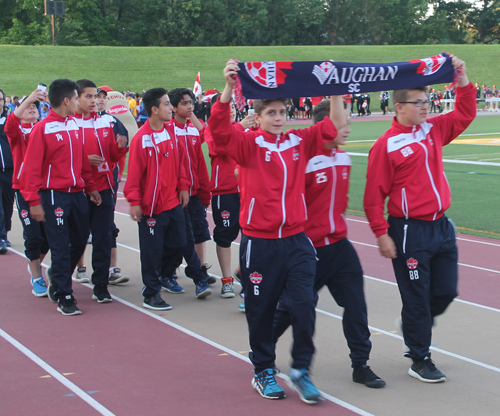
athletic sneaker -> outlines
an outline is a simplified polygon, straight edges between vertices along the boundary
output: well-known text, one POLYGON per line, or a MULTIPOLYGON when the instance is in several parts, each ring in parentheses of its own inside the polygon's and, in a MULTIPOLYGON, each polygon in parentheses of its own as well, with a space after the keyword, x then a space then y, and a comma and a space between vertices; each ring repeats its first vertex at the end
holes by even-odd
POLYGON ((11 243, 8 239, 6 239, 4 240, 7 247, 11 247, 12 244, 11 243))
POLYGON ((227 278, 221 278, 222 282, 221 295, 222 298, 234 298, 235 296, 233 284, 233 279, 234 278, 231 277, 227 278))
POLYGON ((443 382, 446 380, 446 376, 439 370, 436 367, 434 363, 430 358, 430 354, 421 360, 414 360, 409 370, 409 375, 420 380, 421 381, 429 383, 434 383, 443 382))
POLYGON ((175 278, 163 277, 161 277, 160 280, 161 284, 164 289, 170 293, 177 294, 185 293, 185 289, 179 285, 178 284, 175 278))
POLYGON ((67 295, 59 299, 57 310, 63 314, 68 316, 77 315, 81 314, 83 312, 76 306, 77 304, 76 299, 71 295, 67 295))
POLYGON ((275 379, 276 369, 269 368, 257 374, 255 374, 252 380, 252 385, 255 390, 263 397, 269 399, 282 399, 286 397, 284 390, 278 384, 275 379))
POLYGON ((168 310, 172 309, 172 306, 165 302, 161 297, 159 292, 156 293, 156 294, 150 297, 145 297, 143 303, 143 307, 149 309, 162 311, 164 310, 168 310))
POLYGON ((37 279, 34 279, 32 275, 31 279, 32 289, 32 294, 37 297, 43 297, 47 296, 47 287, 43 278, 41 277, 37 279))
POLYGON ((365 365, 359 365, 353 367, 353 381, 359 383, 363 384, 368 387, 373 388, 381 388, 386 385, 385 381, 380 378, 373 372, 369 366, 365 365))
POLYGON ((317 403, 320 399, 321 395, 319 391, 313 384, 308 376, 309 372, 307 369, 297 369, 291 368, 289 372, 290 379, 291 383, 291 387, 295 389, 299 393, 301 400, 309 404, 313 404, 317 403))
POLYGON ((196 288, 195 293, 196 291, 196 298, 201 299, 206 297, 212 294, 212 289, 210 288, 205 280, 203 280, 196 284, 196 288))
POLYGON ((48 291, 47 289, 48 297, 52 302, 56 303, 59 301, 56 295, 56 293, 58 289, 57 285, 52 279, 52 271, 50 266, 47 270, 48 286, 48 291))
POLYGON ((107 285, 101 284, 96 284, 93 289, 93 293, 92 298, 93 300, 97 300, 98 303, 107 303, 112 302, 112 298, 107 288, 107 285))
POLYGON ((74 274, 72 278, 72 280, 77 282, 80 283, 90 283, 90 280, 87 274, 85 265, 81 267, 77 267, 74 274))
POLYGON ((243 313, 245 313, 245 301, 241 302, 238 306, 238 310, 243 313))
POLYGON ((201 266, 201 270, 204 276, 205 281, 209 284, 213 284, 217 282, 216 278, 212 275, 208 273, 208 269, 212 268, 208 264, 204 264, 201 266))
POLYGON ((109 275, 109 284, 113 285, 121 283, 125 283, 129 281, 130 280, 128 276, 126 275, 122 275, 121 273, 121 269, 116 267, 112 267, 114 268, 110 268, 109 275))
MULTIPOLYGON (((28 263, 27 269, 31 276, 30 280, 32 285, 32 294, 37 297, 43 297, 47 296, 47 287, 43 278, 43 277, 42 273, 39 275, 42 277, 35 279, 34 278, 31 272, 30 266, 28 263)), ((40 266, 40 271, 41 273, 42 269, 40 266)))

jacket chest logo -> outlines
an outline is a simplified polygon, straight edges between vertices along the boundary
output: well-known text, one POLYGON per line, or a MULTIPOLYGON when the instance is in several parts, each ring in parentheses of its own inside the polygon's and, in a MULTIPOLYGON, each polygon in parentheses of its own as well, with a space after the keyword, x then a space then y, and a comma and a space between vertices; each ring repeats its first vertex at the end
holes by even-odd
POLYGON ((57 132, 56 137, 57 141, 62 141, 63 139, 62 135, 58 133, 57 132))
POLYGON ((294 161, 298 161, 300 157, 300 152, 299 154, 298 150, 294 149, 293 155, 293 159, 294 161))
POLYGON ((342 176, 343 180, 347 180, 348 178, 348 168, 346 167, 345 166, 342 170, 342 176))

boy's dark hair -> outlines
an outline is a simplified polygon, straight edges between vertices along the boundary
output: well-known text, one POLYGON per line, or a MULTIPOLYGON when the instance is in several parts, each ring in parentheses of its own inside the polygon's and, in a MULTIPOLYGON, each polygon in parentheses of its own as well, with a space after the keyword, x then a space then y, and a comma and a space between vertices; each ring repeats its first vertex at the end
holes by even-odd
POLYGON ((79 87, 75 82, 68 79, 57 79, 52 82, 50 86, 48 95, 50 104, 53 108, 57 108, 61 106, 65 98, 71 99, 77 92, 79 87))
POLYGON ((211 99, 211 105, 213 105, 217 102, 218 98, 223 94, 220 93, 218 93, 214 95, 211 99))
POLYGON ((152 111, 152 107, 159 107, 161 99, 164 95, 169 93, 163 88, 154 88, 145 92, 143 96, 143 102, 144 108, 148 116, 151 117, 152 111))
POLYGON ((187 88, 177 88, 170 90, 168 93, 170 100, 171 103, 173 107, 177 107, 179 103, 183 100, 184 96, 185 95, 189 95, 193 102, 195 101, 195 97, 193 91, 187 88))
POLYGON ((287 99, 255 99, 253 102, 253 107, 255 110, 256 115, 260 115, 264 109, 268 107, 272 102, 278 101, 282 103, 284 107, 286 107, 287 101, 287 99))
POLYGON ((97 88, 97 87, 93 81, 86 79, 82 79, 75 82, 78 86, 78 96, 80 97, 83 93, 86 88, 97 88))
MULTIPOLYGON (((327 116, 329 116, 330 112, 330 101, 329 99, 325 99, 320 102, 315 106, 313 108, 313 124, 315 124, 321 121, 327 116)), ((343 101, 343 106, 344 110, 347 110, 347 105, 346 101, 343 101)))
POLYGON ((407 101, 409 94, 410 91, 415 90, 423 92, 427 94, 427 88, 425 87, 417 87, 415 88, 408 89, 394 90, 393 93, 393 104, 400 103, 406 101, 407 101))

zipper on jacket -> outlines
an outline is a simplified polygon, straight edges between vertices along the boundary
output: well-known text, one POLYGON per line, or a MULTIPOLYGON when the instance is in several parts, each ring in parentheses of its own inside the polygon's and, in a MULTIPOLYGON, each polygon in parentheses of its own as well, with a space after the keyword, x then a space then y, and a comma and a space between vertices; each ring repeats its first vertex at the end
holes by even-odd
POLYGON ((439 206, 439 210, 434 215, 433 221, 436 217, 438 213, 438 212, 442 210, 442 204, 440 195, 436 187, 429 164, 428 159, 428 150, 425 145, 420 142, 417 143, 422 146, 425 152, 425 161, 426 167, 431 184, 434 192, 438 201, 439 206))
POLYGON ((70 147, 71 161, 71 171, 74 183, 73 186, 76 186, 76 179, 74 174, 73 159, 73 155, 72 142, 71 137, 69 131, 66 130, 69 138, 70 147))
POLYGON ((50 163, 49 167, 47 179, 46 187, 48 190, 50 181, 51 170, 51 166, 52 166, 50 163))
POLYGON ((285 162, 281 155, 281 153, 279 150, 279 143, 280 135, 278 135, 277 138, 276 143, 278 150, 278 155, 283 165, 284 169, 283 189, 282 196, 282 207, 283 219, 282 223, 279 228, 278 237, 278 238, 282 238, 282 229, 284 225, 286 222, 286 211, 285 200, 287 184, 287 167, 285 162))
POLYGON ((305 199, 304 193, 300 194, 302 195, 303 202, 305 210, 305 217, 307 221, 308 219, 308 214, 307 207, 305 199))
POLYGON ((192 171, 191 163, 191 159, 189 153, 189 148, 187 136, 187 122, 184 127, 184 133, 186 148, 186 153, 188 158, 188 162, 191 180, 191 182, 190 195, 191 195, 194 185, 194 179, 192 171))
POLYGON ((156 179, 151 209, 150 216, 151 217, 153 216, 153 212, 155 204, 155 200, 157 191, 159 175, 159 169, 160 169, 159 165, 158 154, 159 150, 157 145, 156 144, 156 140, 154 136, 155 132, 151 137, 152 137, 156 160, 156 179))
POLYGON ((17 179, 20 179, 21 174, 24 163, 25 162, 22 162, 20 167, 19 170, 17 177, 17 179))
POLYGON ((246 253, 246 268, 248 269, 250 266, 251 247, 252 240, 249 239, 248 241, 246 253))
POLYGON ((402 212, 405 217, 405 219, 407 219, 409 218, 409 214, 408 205, 406 194, 406 189, 403 187, 401 191, 402 201, 402 212))
MULTIPOLYGON (((329 213, 330 227, 331 227, 330 232, 332 235, 335 231, 334 209, 335 205, 335 196, 337 177, 336 167, 334 163, 334 166, 332 166, 332 172, 333 176, 332 185, 331 197, 329 213)), ((336 158, 336 154, 334 157, 336 158)))
POLYGON ((247 221, 247 225, 249 225, 250 224, 253 210, 255 201, 255 198, 252 198, 249 207, 249 212, 247 221))
POLYGON ((405 224, 404 227, 403 246, 402 244, 403 252, 404 253, 406 253, 406 246, 407 234, 408 224, 405 224))

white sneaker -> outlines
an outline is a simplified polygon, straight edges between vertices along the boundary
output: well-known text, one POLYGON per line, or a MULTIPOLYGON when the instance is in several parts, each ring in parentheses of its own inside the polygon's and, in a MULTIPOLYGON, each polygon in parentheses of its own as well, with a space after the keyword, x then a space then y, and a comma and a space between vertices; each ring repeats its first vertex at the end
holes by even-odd
POLYGON ((109 284, 114 285, 116 284, 128 282, 130 280, 128 276, 126 275, 122 275, 121 273, 121 269, 116 267, 114 267, 110 269, 109 278, 109 284))
POLYGON ((233 283, 233 279, 234 278, 231 277, 227 278, 221 278, 222 282, 221 295, 222 298, 234 298, 235 296, 233 283))
POLYGON ((90 283, 90 280, 87 274, 85 265, 84 267, 78 267, 75 272, 72 278, 72 280, 77 282, 80 283, 90 283))

